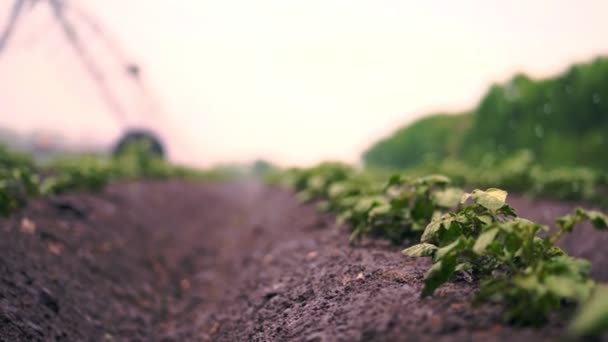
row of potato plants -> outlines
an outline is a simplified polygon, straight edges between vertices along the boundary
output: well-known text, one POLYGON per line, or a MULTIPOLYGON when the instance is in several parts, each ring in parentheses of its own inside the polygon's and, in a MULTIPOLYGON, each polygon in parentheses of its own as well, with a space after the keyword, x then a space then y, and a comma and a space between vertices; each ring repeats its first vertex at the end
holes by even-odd
POLYGON ((31 157, 25 154, 16 152, 0 146, 0 215, 7 215, 27 202, 28 198, 39 196, 52 195, 76 190, 95 191, 102 190, 110 181, 148 178, 155 179, 181 178, 196 179, 220 179, 221 174, 208 171, 202 171, 174 165, 149 153, 146 146, 134 144, 126 149, 124 153, 114 157, 90 156, 67 156, 54 159, 43 164, 35 163, 31 157))
POLYGON ((501 161, 495 161, 489 156, 480 165, 472 166, 462 161, 453 159, 447 159, 440 162, 431 162, 423 163, 407 170, 408 174, 414 174, 423 175, 431 173, 439 173, 450 177, 455 184, 474 184, 480 187, 501 187, 536 197, 546 197, 564 200, 582 200, 592 202, 603 207, 608 207, 608 174, 603 172, 585 167, 561 167, 547 169, 536 162, 531 152, 527 150, 522 150, 501 161))
POLYGON ((499 189, 475 190, 469 193, 450 185, 450 179, 439 174, 413 178, 402 175, 395 175, 384 181, 341 163, 323 163, 313 168, 281 170, 269 178, 271 182, 294 190, 301 201, 317 201, 320 209, 335 213, 339 222, 347 222, 352 229, 351 243, 365 236, 388 238, 394 243, 410 245, 402 252, 408 257, 432 257, 433 264, 426 274, 421 297, 431 296, 442 284, 461 278, 473 279, 480 285, 475 301, 500 303, 504 308, 504 317, 509 322, 519 324, 540 324, 546 321, 551 313, 564 308, 576 308, 576 312, 568 328, 568 333, 574 336, 597 335, 608 330, 608 286, 594 282, 590 276, 590 263, 586 260, 570 256, 557 245, 562 236, 573 232, 578 223, 588 220, 597 230, 608 230, 608 217, 601 212, 579 209, 569 215, 558 218, 553 229, 517 216, 516 212, 507 202, 507 193, 499 189))

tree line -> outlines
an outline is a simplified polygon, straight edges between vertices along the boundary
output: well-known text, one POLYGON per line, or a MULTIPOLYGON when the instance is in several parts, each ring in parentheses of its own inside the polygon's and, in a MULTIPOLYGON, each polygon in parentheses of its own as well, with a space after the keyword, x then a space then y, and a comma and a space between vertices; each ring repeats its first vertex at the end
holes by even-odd
POLYGON ((547 168, 583 166, 600 170, 608 169, 608 158, 602 158, 608 151, 608 57, 599 57, 588 63, 573 65, 557 76, 536 80, 520 73, 503 84, 492 84, 475 108, 467 112, 450 114, 442 113, 428 115, 398 130, 391 135, 373 144, 362 156, 366 166, 386 168, 404 168, 451 159, 459 160, 472 165, 498 163, 524 150, 531 152, 535 162, 547 168))

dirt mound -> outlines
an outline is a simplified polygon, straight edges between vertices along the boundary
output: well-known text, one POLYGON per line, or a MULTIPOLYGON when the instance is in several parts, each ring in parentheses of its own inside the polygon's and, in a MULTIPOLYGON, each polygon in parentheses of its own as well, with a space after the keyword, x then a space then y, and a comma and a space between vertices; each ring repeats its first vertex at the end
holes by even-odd
POLYGON ((233 219, 242 211, 232 193, 242 189, 229 186, 198 185, 177 183, 151 183, 112 186, 102 194, 73 194, 32 203, 27 209, 0 223, 0 341, 41 340, 82 341, 110 341, 200 340, 205 337, 205 315, 211 311, 224 287, 230 285, 231 260, 224 250, 226 242, 237 227, 233 219))
MULTIPOLYGON (((0 341, 198 341, 203 340, 236 341, 442 340, 495 339, 555 340, 562 331, 564 320, 557 316, 545 327, 538 329, 509 327, 501 324, 499 308, 489 306, 471 307, 469 301, 475 286, 465 279, 441 288, 434 297, 420 301, 418 297, 428 260, 406 258, 384 242, 370 240, 359 246, 348 246, 348 232, 334 226, 332 217, 318 214, 313 205, 300 205, 287 193, 253 184, 196 184, 166 182, 113 185, 101 194, 71 194, 33 202, 27 208, 0 222, 0 341)), ((542 219, 546 212, 567 211, 571 206, 552 202, 528 202, 524 199, 515 199, 514 204, 523 211, 534 207, 535 219, 542 219)), ((568 242, 577 253, 601 260, 602 256, 582 240, 568 242)))

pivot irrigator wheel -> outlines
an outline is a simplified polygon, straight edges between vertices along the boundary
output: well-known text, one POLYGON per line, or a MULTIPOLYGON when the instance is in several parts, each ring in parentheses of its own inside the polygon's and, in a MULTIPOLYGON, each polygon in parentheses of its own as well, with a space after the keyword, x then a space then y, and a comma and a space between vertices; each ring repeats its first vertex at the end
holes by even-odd
POLYGON ((137 144, 145 147, 147 152, 151 155, 165 159, 165 149, 160 139, 156 135, 149 131, 144 130, 134 129, 126 132, 120 139, 113 149, 113 155, 116 157, 121 155, 127 151, 130 146, 137 144))

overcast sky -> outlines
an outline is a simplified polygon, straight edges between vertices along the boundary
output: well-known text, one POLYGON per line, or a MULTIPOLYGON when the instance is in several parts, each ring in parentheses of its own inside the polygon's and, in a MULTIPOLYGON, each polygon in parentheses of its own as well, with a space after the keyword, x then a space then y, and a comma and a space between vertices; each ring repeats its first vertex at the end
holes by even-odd
MULTIPOLYGON (((146 115, 142 99, 126 82, 104 45, 83 25, 78 26, 104 71, 108 84, 118 91, 121 103, 131 112, 127 123, 160 129, 170 143, 172 155, 178 160, 205 166, 216 162, 245 161, 261 157, 285 164, 306 164, 325 159, 355 161, 369 144, 403 124, 432 111, 459 111, 473 106, 490 83, 505 80, 519 70, 537 77, 558 73, 572 63, 608 53, 608 0, 559 1, 555 0, 517 1, 293 0, 76 0, 70 1, 94 14, 132 59, 141 65, 146 82, 162 105, 165 117, 163 122, 146 115)), ((0 127, 8 127, 24 132, 41 129, 58 131, 75 141, 111 142, 125 126, 110 115, 94 85, 65 41, 43 1, 23 18, 0 63, 0 127)), ((0 3, 0 18, 6 17, 11 0, 0 3)))

